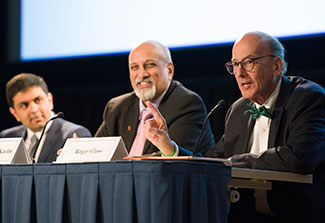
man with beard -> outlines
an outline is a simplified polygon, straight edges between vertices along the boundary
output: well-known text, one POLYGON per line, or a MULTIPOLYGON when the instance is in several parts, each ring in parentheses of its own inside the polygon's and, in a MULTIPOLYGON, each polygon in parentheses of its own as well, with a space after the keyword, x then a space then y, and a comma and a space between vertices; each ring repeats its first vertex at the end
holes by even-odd
POLYGON ((48 90, 48 88, 43 78, 33 74, 27 73, 23 73, 13 77, 12 79, 7 82, 6 89, 6 95, 10 113, 15 117, 17 121, 23 123, 21 125, 4 130, 0 132, 0 138, 23 137, 28 151, 36 163, 48 163, 56 160, 58 148, 62 148, 67 138, 71 138, 75 135, 81 137, 91 137, 89 130, 84 127, 67 121, 61 118, 58 118, 48 123, 42 139, 38 145, 42 130, 48 120, 54 116, 53 107, 53 96, 48 90))
MULTIPOLYGON (((114 136, 122 136, 126 147, 130 156, 147 154, 160 155, 159 151, 155 146, 145 139, 142 129, 141 121, 147 111, 151 111, 146 108, 145 102, 149 101, 159 108, 164 117, 169 128, 169 135, 173 138, 174 142, 170 142, 174 145, 172 152, 167 154, 161 154, 166 156, 177 155, 178 151, 176 144, 191 150, 194 148, 196 140, 206 117, 206 108, 201 98, 195 93, 186 88, 180 83, 173 80, 174 68, 170 53, 167 47, 156 41, 148 41, 142 43, 133 49, 129 55, 129 72, 131 84, 134 91, 117 97, 112 99, 107 103, 103 116, 103 121, 96 133, 95 137, 114 136), (143 142, 139 144, 138 142, 141 137, 143 142)), ((209 124, 203 134, 201 143, 197 150, 201 152, 206 152, 215 146, 214 138, 209 124)))

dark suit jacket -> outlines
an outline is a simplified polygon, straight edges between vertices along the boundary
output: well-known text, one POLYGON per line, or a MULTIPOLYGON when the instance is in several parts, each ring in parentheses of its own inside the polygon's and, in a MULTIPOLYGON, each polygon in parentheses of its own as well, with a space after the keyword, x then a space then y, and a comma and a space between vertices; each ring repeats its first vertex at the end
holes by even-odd
POLYGON ((325 186, 325 98, 325 91, 321 86, 305 79, 298 77, 283 77, 279 95, 276 102, 270 129, 268 146, 268 150, 258 156, 251 154, 248 147, 249 139, 255 123, 247 111, 249 100, 241 98, 232 105, 228 111, 226 117, 225 132, 222 138, 217 144, 216 148, 206 154, 207 156, 218 157, 232 157, 233 165, 250 168, 274 170, 308 174, 312 173, 314 177, 314 181, 313 185, 289 183, 273 183, 273 189, 268 195, 269 202, 273 211, 279 215, 296 214, 302 213, 315 215, 316 210, 325 212, 325 198, 324 194, 325 186), (324 199, 322 202, 320 198, 324 199))
MULTIPOLYGON (((159 110, 166 120, 170 137, 172 139, 179 145, 193 150, 197 138, 207 115, 205 106, 201 98, 195 93, 187 89, 180 83, 172 80, 168 89, 159 106, 159 110)), ((133 91, 131 92, 112 99, 107 104, 103 116, 103 121, 98 130, 95 136, 122 136, 127 150, 129 151, 135 138, 139 121, 139 100, 133 91)), ((208 125, 204 132, 198 151, 204 152, 214 148, 215 144, 210 125, 208 125)), ((151 154, 159 151, 156 147, 147 140, 145 145, 143 154, 151 154)))
MULTIPOLYGON (((57 154, 58 149, 62 148, 67 138, 72 138, 74 132, 80 137, 91 137, 90 131, 84 127, 65 120, 60 118, 54 120, 51 126, 47 132, 47 135, 42 148, 38 161, 38 163, 49 163, 56 160, 57 154)), ((13 127, 0 132, 0 137, 3 138, 22 137, 25 139, 27 136, 27 128, 23 125, 13 127)))

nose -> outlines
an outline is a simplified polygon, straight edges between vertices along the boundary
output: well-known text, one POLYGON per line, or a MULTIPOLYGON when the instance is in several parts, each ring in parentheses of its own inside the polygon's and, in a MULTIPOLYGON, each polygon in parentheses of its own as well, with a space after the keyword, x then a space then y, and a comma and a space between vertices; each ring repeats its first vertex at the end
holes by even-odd
POLYGON ((235 69, 234 70, 234 75, 236 76, 240 76, 241 77, 246 75, 246 72, 243 68, 241 64, 239 64, 239 66, 235 69))
POLYGON ((36 103, 35 102, 31 102, 29 105, 29 111, 32 112, 37 112, 39 109, 39 105, 36 103))
POLYGON ((149 77, 149 73, 147 71, 144 67, 141 67, 139 70, 139 72, 137 76, 138 78, 143 79, 147 77, 149 77))

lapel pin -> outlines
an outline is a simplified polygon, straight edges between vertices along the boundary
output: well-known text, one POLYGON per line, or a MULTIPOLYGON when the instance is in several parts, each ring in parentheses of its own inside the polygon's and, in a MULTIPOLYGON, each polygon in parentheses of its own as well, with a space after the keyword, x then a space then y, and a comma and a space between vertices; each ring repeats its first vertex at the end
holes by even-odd
POLYGON ((131 126, 129 124, 128 129, 128 131, 131 131, 131 126))

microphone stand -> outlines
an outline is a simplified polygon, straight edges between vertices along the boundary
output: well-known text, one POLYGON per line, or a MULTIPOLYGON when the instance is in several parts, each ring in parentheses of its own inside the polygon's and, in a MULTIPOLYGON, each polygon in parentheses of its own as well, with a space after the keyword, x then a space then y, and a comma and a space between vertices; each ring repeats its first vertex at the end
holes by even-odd
POLYGON ((195 151, 196 151, 202 136, 205 128, 208 122, 209 118, 213 113, 221 108, 225 105, 225 101, 224 100, 220 100, 217 104, 209 113, 206 118, 204 123, 197 140, 194 148, 192 152, 191 158, 192 156, 193 158, 195 151))
POLYGON ((39 147, 39 145, 42 139, 45 132, 46 127, 49 122, 57 118, 61 118, 65 115, 64 114, 63 112, 58 112, 58 113, 47 121, 44 126, 41 133, 40 139, 37 141, 36 148, 33 153, 32 156, 32 160, 34 164, 35 162, 35 155, 39 147))

